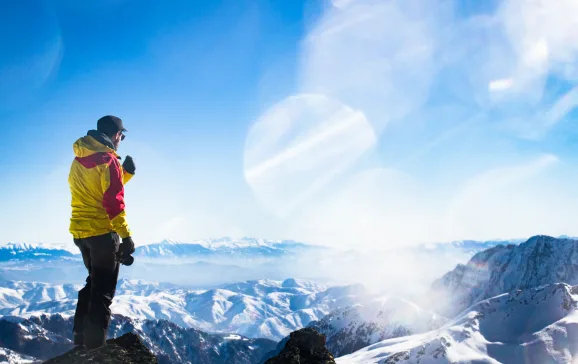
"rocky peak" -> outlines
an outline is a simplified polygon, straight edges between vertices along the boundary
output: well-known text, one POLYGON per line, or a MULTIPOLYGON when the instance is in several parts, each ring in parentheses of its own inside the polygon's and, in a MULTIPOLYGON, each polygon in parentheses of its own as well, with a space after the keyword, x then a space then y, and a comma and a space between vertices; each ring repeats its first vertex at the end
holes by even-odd
POLYGON ((156 364, 158 359, 144 346, 138 336, 132 333, 128 333, 116 339, 107 340, 107 345, 103 347, 91 350, 74 349, 69 352, 45 362, 45 364, 81 364, 86 363, 121 364, 133 363, 156 364))
POLYGON ((284 349, 276 356, 266 361, 265 364, 334 364, 335 362, 332 354, 326 349, 326 339, 324 335, 320 334, 315 330, 311 328, 304 328, 290 334, 290 338, 285 345, 284 349))

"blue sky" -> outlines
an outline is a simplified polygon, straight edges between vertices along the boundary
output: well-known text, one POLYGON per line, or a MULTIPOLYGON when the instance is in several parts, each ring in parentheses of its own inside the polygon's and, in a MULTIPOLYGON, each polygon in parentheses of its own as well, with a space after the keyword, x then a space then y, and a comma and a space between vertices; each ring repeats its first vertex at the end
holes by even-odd
POLYGON ((550 3, 544 0, 462 1, 423 2, 410 0, 174 1, 168 5, 154 1, 114 0, 78 2, 70 0, 30 1, 3 3, 0 10, 0 121, 3 127, 1 190, 0 241, 68 242, 69 194, 66 179, 72 156, 72 143, 94 125, 99 116, 113 114, 122 117, 130 133, 118 152, 134 156, 138 173, 126 190, 128 218, 138 244, 169 238, 188 241, 225 235, 296 239, 337 246, 386 247, 432 241, 526 237, 537 233, 578 235, 578 130, 576 124, 578 97, 578 38, 573 30, 578 22, 578 10, 572 0, 550 3))

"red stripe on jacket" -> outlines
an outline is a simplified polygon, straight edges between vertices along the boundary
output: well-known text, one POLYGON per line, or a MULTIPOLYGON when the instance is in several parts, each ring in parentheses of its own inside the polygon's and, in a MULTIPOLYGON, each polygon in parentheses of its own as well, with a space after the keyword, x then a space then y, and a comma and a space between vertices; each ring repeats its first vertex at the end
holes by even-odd
POLYGON ((124 196, 124 186, 122 180, 122 174, 119 161, 109 154, 110 159, 109 163, 110 183, 109 187, 105 192, 103 198, 103 206, 107 213, 110 220, 114 219, 117 216, 125 209, 124 196))
POLYGON ((96 167, 103 164, 109 164, 114 157, 109 153, 105 153, 99 152, 86 157, 77 157, 74 159, 86 168, 89 169, 96 167))

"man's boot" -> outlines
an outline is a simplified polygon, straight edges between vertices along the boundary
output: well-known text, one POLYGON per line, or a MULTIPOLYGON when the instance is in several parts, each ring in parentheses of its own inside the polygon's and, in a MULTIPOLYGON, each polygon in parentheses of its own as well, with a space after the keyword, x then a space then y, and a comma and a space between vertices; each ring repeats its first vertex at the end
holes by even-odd
POLYGON ((84 344, 88 350, 93 349, 101 347, 106 345, 107 329, 100 325, 96 325, 89 320, 87 320, 84 333, 84 344))

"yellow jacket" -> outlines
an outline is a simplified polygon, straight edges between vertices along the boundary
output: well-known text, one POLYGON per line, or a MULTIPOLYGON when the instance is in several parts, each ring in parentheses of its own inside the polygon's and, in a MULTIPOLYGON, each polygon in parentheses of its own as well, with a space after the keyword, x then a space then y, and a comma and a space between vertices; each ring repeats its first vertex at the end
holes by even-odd
POLYGON ((124 184, 134 176, 125 171, 119 162, 120 158, 112 147, 112 143, 104 135, 91 130, 88 135, 77 140, 73 146, 76 157, 72 163, 68 180, 72 197, 72 215, 70 225, 70 231, 74 238, 84 238, 101 235, 114 231, 123 239, 131 235, 126 219, 124 196, 124 184))

